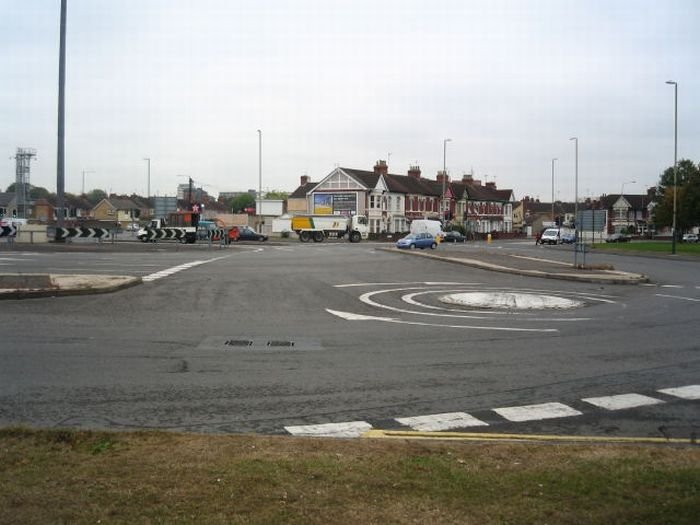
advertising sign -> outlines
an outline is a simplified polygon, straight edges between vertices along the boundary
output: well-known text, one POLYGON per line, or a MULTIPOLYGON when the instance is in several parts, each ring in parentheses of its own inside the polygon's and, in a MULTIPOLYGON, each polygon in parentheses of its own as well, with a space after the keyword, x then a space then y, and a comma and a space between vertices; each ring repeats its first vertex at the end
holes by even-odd
POLYGON ((352 212, 357 212, 357 195, 354 193, 348 193, 344 194, 333 194, 333 209, 334 213, 340 213, 346 215, 352 212))
POLYGON ((331 215, 333 212, 333 196, 329 194, 314 194, 314 214, 324 214, 331 215))

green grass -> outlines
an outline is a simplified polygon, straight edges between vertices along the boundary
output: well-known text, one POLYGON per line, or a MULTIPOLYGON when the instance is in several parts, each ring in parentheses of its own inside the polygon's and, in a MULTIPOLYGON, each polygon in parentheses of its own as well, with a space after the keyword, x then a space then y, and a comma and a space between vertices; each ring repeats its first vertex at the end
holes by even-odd
MULTIPOLYGON (((672 246, 670 241, 633 241, 625 243, 597 243, 592 246, 597 250, 619 250, 635 252, 647 252, 671 255, 672 246)), ((676 243, 676 254, 700 256, 700 243, 676 243)))
POLYGON ((0 523, 304 523, 373 523, 576 524, 595 523, 696 524, 700 504, 700 448, 621 445, 484 444, 431 441, 333 440, 241 435, 215 436, 162 433, 121 433, 0 429, 0 523))

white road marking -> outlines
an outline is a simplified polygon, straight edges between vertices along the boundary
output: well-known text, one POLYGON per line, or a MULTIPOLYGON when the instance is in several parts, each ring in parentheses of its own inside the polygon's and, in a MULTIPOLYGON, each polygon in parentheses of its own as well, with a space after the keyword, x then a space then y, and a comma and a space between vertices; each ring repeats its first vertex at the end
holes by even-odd
POLYGON ((700 299, 690 298, 688 297, 676 296, 664 294, 654 294, 658 297, 661 297, 675 299, 683 300, 691 302, 700 302, 700 299))
POLYGON ((555 402, 531 405, 511 407, 507 407, 494 409, 494 411, 509 421, 520 422, 577 416, 582 415, 581 412, 561 403, 555 402))
POLYGON ((355 421, 353 422, 334 423, 311 425, 289 426, 284 427, 286 431, 293 435, 298 436, 330 437, 343 438, 350 438, 359 437, 364 433, 372 429, 372 427, 369 423, 362 421, 355 421))
POLYGON ((700 385, 688 385, 686 386, 673 388, 661 389, 657 392, 684 399, 691 400, 700 400, 700 385))
POLYGON ((387 283, 375 282, 373 283, 356 283, 348 284, 334 285, 334 287, 339 288, 359 287, 372 286, 386 286, 409 285, 414 285, 418 284, 425 285, 448 285, 471 286, 480 284, 478 283, 472 283, 450 282, 389 282, 387 283))
POLYGON ((453 413, 446 413, 411 417, 401 418, 396 418, 395 421, 419 431, 429 432, 434 431, 438 431, 478 426, 487 426, 489 424, 463 412, 455 412, 453 413))
POLYGON ((683 286, 681 285, 662 285, 659 287, 664 288, 674 288, 678 289, 679 288, 683 288, 683 286))
POLYGON ((232 255, 227 255, 225 256, 205 260, 193 261, 150 274, 142 277, 142 282, 149 282, 166 277, 178 272, 194 267, 212 262, 229 257, 232 255))
POLYGON ((663 401, 655 398, 633 393, 625 394, 607 396, 581 399, 585 402, 608 410, 620 410, 644 406, 663 404, 663 401))
POLYGON ((558 329, 550 328, 537 329, 535 328, 514 328, 464 325, 448 325, 433 323, 417 322, 405 321, 393 318, 370 316, 326 309, 327 312, 347 320, 355 321, 356 320, 379 321, 400 324, 446 328, 501 331, 514 332, 558 332, 558 329))
MULTIPOLYGON (((481 316, 469 315, 461 315, 445 313, 441 313, 418 311, 400 308, 382 304, 375 301, 371 298, 375 295, 394 292, 417 289, 409 287, 394 289, 380 290, 364 293, 359 298, 360 301, 371 306, 396 312, 418 315, 447 318, 468 319, 490 319, 493 317, 489 312, 483 311, 481 316)), ((548 322, 553 319, 547 318, 529 318, 528 321, 539 321, 548 322)), ((589 318, 577 318, 576 321, 582 321, 589 320, 589 318)), ((433 293, 438 293, 441 291, 433 291, 433 293)))

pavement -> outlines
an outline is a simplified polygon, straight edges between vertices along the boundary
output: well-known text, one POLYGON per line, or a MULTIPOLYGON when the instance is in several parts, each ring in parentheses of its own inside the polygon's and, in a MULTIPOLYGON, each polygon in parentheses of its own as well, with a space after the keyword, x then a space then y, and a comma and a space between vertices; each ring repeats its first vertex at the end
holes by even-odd
MULTIPOLYGON (((584 266, 574 267, 573 263, 568 263, 537 257, 530 257, 508 252, 504 250, 478 247, 468 251, 439 248, 435 250, 401 250, 391 247, 379 247, 380 250, 404 255, 421 257, 493 271, 544 278, 607 284, 636 284, 648 282, 648 277, 641 274, 620 271, 608 266, 584 266)), ((103 293, 113 292, 143 283, 140 277, 112 275, 60 274, 15 274, 0 274, 0 299, 15 299, 103 293)))

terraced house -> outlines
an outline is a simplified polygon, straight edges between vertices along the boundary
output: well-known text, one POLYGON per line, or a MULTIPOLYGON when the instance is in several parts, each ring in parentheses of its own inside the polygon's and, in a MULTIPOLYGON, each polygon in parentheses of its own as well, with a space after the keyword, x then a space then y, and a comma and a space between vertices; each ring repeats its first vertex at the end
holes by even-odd
POLYGON ((367 215, 371 233, 398 233, 407 231, 413 219, 435 219, 457 224, 472 232, 512 232, 513 190, 497 190, 494 183, 483 186, 468 175, 458 183, 450 182, 448 175, 439 171, 434 181, 423 177, 419 166, 411 166, 406 175, 390 174, 386 162, 380 159, 371 171, 338 167, 318 183, 311 183, 306 176, 302 178, 302 183, 291 195, 288 209, 291 214, 362 214, 367 215))

